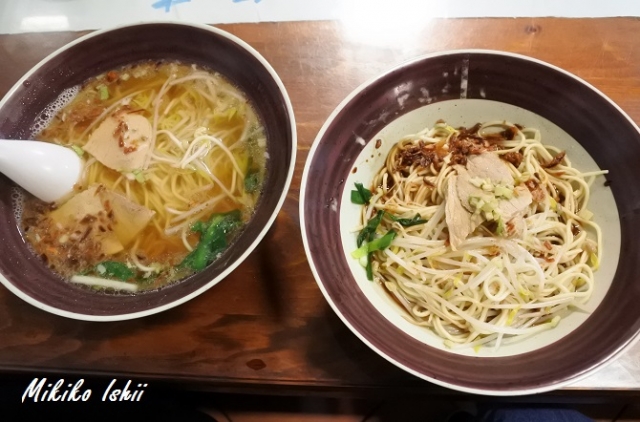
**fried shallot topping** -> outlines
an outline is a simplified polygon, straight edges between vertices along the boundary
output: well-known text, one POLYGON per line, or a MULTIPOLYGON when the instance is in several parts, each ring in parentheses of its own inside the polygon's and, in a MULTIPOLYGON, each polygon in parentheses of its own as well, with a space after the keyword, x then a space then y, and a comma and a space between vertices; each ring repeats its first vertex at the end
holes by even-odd
POLYGON ((408 168, 417 165, 421 167, 427 167, 434 163, 439 163, 441 160, 436 150, 436 144, 426 144, 422 141, 420 141, 416 144, 406 144, 399 152, 399 163, 400 170, 408 168))
POLYGON ((523 156, 521 153, 517 152, 509 152, 504 154, 500 157, 502 158, 506 161, 514 165, 514 167, 518 168, 522 162, 523 160, 523 156))
POLYGON ((451 164, 466 165, 468 155, 477 155, 487 151, 494 151, 499 148, 493 142, 504 139, 501 137, 498 139, 490 139, 478 135, 478 131, 481 125, 477 124, 470 128, 459 128, 459 133, 452 136, 449 141, 449 149, 452 155, 451 164))
MULTIPOLYGON (((502 131, 493 133, 480 134, 481 123, 468 128, 458 128, 458 132, 450 137, 447 144, 427 144, 422 141, 406 143, 400 148, 396 160, 396 169, 403 171, 413 166, 428 167, 433 163, 438 170, 441 166, 443 157, 451 153, 451 165, 466 165, 468 156, 481 154, 486 152, 499 150, 498 142, 514 139, 519 127, 508 127, 502 131)), ((515 152, 505 154, 502 158, 518 167, 522 161, 522 154, 515 152)))
POLYGON ((544 202, 546 195, 544 191, 540 186, 538 181, 534 179, 530 179, 524 182, 525 186, 528 188, 532 195, 533 201, 539 203, 544 202))
POLYGON ((557 166, 564 158, 566 154, 566 151, 562 151, 556 155, 551 161, 545 164, 540 165, 544 168, 551 168, 557 166))

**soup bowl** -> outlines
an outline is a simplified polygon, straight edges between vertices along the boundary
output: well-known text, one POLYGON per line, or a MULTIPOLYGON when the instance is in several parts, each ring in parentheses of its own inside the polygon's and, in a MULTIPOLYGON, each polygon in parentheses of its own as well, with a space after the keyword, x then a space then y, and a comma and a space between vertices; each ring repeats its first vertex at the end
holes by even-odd
POLYGON ((160 312, 190 300, 218 283, 233 270, 253 251, 272 224, 283 203, 293 175, 296 149, 296 127, 290 99, 279 77, 267 61, 245 42, 226 32, 210 26, 172 23, 145 23, 94 32, 80 38, 56 51, 41 61, 17 82, 0 102, 0 139, 29 139, 33 125, 39 114, 65 90, 77 86, 90 78, 119 67, 145 61, 176 61, 200 66, 219 73, 240 89, 250 101, 264 125, 268 158, 263 187, 265 194, 261 195, 250 220, 222 255, 204 270, 163 288, 131 294, 112 294, 96 292, 67 282, 49 270, 46 264, 29 249, 19 229, 19 208, 13 183, 4 177, 0 177, 0 240, 0 280, 5 287, 29 303, 49 312, 71 318, 95 321, 110 321, 136 318, 160 312))
POLYGON ((303 175, 300 202, 301 228, 308 260, 315 278, 328 302, 343 321, 363 342, 395 365, 423 379, 454 389, 478 394, 507 395, 536 393, 559 388, 587 376, 612 361, 638 340, 640 327, 640 268, 636 264, 640 249, 635 237, 640 221, 638 210, 640 167, 635 163, 640 155, 640 133, 634 121, 601 92, 583 80, 555 66, 529 57, 496 51, 470 50, 445 52, 419 57, 399 65, 357 88, 335 109, 317 135, 308 157, 303 175), (394 144, 404 136, 435 125, 441 118, 453 127, 470 127, 479 122, 504 121, 540 129, 543 143, 565 150, 573 165, 584 172, 606 169, 610 172, 593 180, 589 205, 603 233, 603 259, 596 273, 593 294, 583 309, 564 316, 555 328, 497 347, 453 348, 427 328, 409 323, 400 304, 390 296, 380 284, 367 280, 365 269, 350 255, 355 249, 361 206, 352 203, 350 194, 356 182, 370 187, 374 175, 383 167, 386 155, 394 144))

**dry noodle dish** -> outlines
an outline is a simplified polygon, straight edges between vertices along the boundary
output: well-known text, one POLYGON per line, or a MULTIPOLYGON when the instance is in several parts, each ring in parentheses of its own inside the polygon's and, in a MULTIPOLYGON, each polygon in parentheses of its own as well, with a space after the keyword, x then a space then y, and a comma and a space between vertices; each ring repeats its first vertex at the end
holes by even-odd
POLYGON ((81 86, 66 92, 44 111, 33 130, 37 139, 71 147, 85 160, 84 174, 71 196, 55 203, 44 203, 33 197, 24 197, 21 222, 24 235, 35 251, 54 271, 73 282, 111 291, 136 291, 161 287, 203 269, 224 251, 251 216, 262 187, 267 157, 264 130, 254 110, 240 91, 218 74, 197 67, 168 62, 157 62, 133 65, 114 70, 91 79, 81 86))
POLYGON ((607 171, 583 173, 573 167, 566 153, 543 143, 539 131, 502 121, 455 129, 440 120, 435 126, 405 137, 392 147, 384 166, 375 176, 370 190, 358 183, 351 193, 351 202, 363 204, 356 251, 351 254, 366 268, 368 279, 381 283, 406 312, 406 317, 415 324, 429 328, 444 340, 449 348, 496 346, 555 327, 571 310, 580 310, 593 292, 593 272, 598 268, 602 251, 601 232, 588 209, 590 186, 595 178, 607 171))

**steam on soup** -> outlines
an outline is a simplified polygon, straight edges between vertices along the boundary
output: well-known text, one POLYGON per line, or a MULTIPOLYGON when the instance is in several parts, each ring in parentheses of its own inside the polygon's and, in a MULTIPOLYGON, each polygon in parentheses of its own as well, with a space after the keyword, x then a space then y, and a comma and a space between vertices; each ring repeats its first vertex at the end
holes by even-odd
POLYGON ((84 175, 72 195, 59 203, 48 204, 32 197, 26 198, 23 206, 22 227, 24 235, 35 251, 54 271, 73 282, 120 291, 134 291, 161 287, 203 269, 223 252, 250 217, 261 191, 266 159, 266 141, 262 125, 243 93, 218 74, 202 69, 177 63, 145 63, 114 70, 87 81, 68 104, 46 112, 53 117, 37 135, 37 139, 71 147, 85 159, 84 175))

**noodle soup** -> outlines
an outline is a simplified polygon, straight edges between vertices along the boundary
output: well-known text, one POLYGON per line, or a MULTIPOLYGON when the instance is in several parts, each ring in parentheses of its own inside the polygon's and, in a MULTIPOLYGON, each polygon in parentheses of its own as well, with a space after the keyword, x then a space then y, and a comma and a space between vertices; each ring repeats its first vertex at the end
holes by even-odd
POLYGON ((25 198, 22 227, 25 238, 51 269, 70 281, 103 289, 131 292, 162 287, 203 269, 221 255, 250 218, 261 191, 266 167, 266 140, 261 122, 242 92, 218 74, 197 67, 177 63, 144 63, 113 70, 90 80, 77 90, 67 92, 45 111, 34 128, 37 139, 71 147, 84 158, 85 167, 83 175, 71 197, 54 204, 46 204, 33 197, 25 198))

